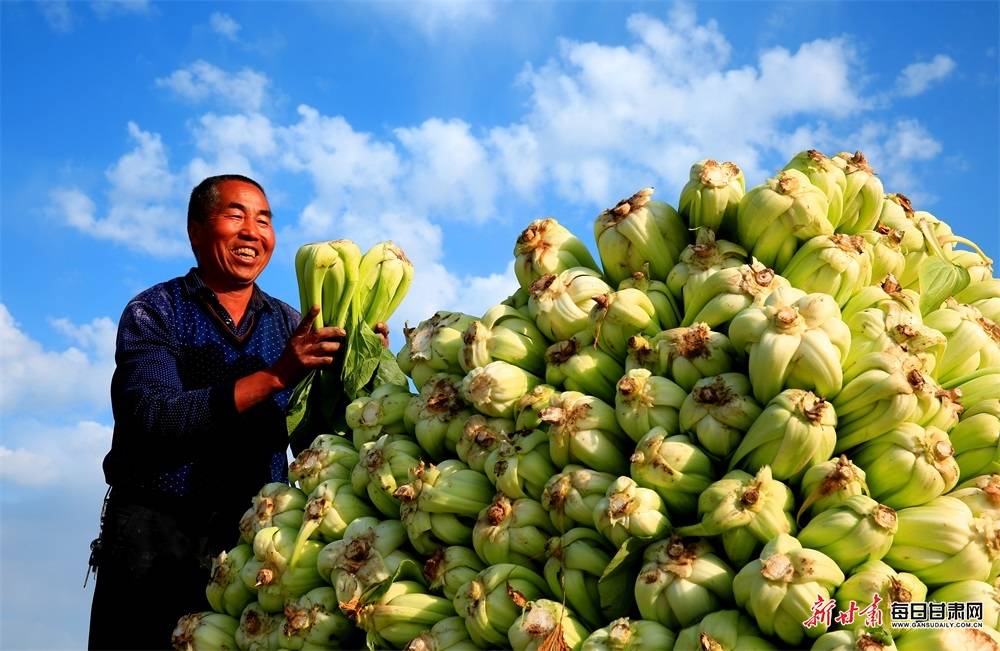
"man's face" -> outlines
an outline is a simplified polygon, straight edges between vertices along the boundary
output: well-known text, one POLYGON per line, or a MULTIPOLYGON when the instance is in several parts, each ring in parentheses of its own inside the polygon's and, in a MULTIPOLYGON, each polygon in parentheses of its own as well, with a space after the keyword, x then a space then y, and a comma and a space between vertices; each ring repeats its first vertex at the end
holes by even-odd
POLYGON ((269 204, 263 193, 254 185, 241 181, 229 180, 218 184, 219 199, 214 208, 203 222, 190 224, 189 236, 204 279, 207 283, 226 286, 244 286, 253 283, 268 264, 275 244, 269 204))

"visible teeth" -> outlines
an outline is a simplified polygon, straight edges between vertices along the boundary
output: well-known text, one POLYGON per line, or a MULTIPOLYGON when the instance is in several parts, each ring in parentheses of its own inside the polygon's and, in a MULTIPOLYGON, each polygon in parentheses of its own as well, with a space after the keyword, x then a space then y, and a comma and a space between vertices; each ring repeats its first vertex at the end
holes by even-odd
POLYGON ((246 247, 243 247, 233 250, 236 255, 248 257, 256 257, 256 252, 254 249, 246 247))

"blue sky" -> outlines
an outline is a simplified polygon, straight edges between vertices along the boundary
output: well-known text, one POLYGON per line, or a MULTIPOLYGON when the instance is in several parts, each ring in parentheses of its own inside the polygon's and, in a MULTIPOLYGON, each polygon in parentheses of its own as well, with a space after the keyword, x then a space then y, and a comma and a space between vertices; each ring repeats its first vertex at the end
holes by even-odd
POLYGON ((443 307, 477 314, 515 287, 509 259, 515 238, 530 219, 551 214, 589 241, 594 215, 646 184, 656 186, 658 198, 674 203, 692 162, 705 157, 733 160, 756 185, 803 148, 864 150, 889 191, 901 191, 981 245, 994 260, 1000 255, 998 179, 998 3, 528 3, 443 1, 434 3, 292 3, 2 2, 2 242, 0 304, 0 509, 0 648, 81 648, 85 643, 91 589, 81 590, 88 541, 94 536, 103 483, 99 463, 111 440, 108 395, 116 320, 128 298, 150 285, 185 272, 191 263, 183 228, 187 192, 203 175, 225 171, 249 173, 266 185, 279 227, 279 248, 260 283, 270 293, 295 302, 291 256, 300 243, 348 236, 366 247, 381 239, 396 239, 417 264, 416 283, 393 324, 397 348, 404 318, 412 323, 443 307))

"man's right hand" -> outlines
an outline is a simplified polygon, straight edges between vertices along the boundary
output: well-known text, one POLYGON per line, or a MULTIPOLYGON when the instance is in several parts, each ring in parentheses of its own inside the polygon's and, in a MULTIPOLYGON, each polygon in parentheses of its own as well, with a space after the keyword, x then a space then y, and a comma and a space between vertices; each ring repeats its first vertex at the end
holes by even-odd
POLYGON ((320 306, 314 306, 302 319, 294 331, 279 359, 272 365, 272 370, 284 387, 295 386, 310 370, 333 365, 337 355, 343 344, 347 334, 343 327, 331 326, 316 329, 312 327, 320 311, 320 306))

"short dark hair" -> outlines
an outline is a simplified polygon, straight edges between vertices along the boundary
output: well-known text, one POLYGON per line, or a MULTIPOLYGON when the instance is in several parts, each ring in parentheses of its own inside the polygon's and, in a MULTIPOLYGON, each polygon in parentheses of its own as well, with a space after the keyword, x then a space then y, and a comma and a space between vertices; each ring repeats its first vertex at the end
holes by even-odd
POLYGON ((261 185, 251 178, 237 174, 224 174, 209 177, 204 179, 192 190, 188 206, 187 220, 188 224, 204 222, 207 217, 216 206, 219 199, 218 185, 223 182, 230 181, 238 181, 251 184, 259 189, 266 198, 266 193, 261 185))

